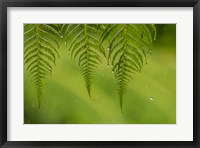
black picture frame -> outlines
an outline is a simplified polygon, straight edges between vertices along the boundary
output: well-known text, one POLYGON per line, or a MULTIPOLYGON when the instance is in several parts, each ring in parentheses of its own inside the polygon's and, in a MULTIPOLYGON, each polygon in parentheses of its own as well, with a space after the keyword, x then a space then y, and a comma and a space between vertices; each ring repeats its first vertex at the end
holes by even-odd
POLYGON ((0 106, 0 146, 5 148, 14 147, 53 147, 116 147, 114 146, 121 147, 160 147, 171 148, 178 147, 191 148, 200 147, 200 127, 199 129, 200 121, 200 116, 199 85, 199 77, 200 71, 199 64, 200 60, 198 59, 199 55, 200 45, 200 4, 199 0, 94 0, 31 0, 1 0, 0 5, 0 69, 0 106), (79 141, 60 141, 62 142, 54 141, 7 141, 7 8, 10 7, 193 7, 193 97, 193 141, 114 141, 87 141, 83 142, 79 141))

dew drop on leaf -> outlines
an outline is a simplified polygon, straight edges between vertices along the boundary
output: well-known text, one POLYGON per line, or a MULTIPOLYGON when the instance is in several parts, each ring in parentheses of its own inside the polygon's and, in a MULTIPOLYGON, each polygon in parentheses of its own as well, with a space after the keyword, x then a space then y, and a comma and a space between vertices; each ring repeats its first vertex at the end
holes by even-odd
POLYGON ((152 49, 150 49, 149 52, 150 56, 152 53, 152 49))
POLYGON ((108 47, 107 50, 110 50, 108 47))
POLYGON ((152 101, 154 98, 152 97, 148 98, 152 101))
POLYGON ((63 38, 63 35, 62 35, 59 37, 63 38))

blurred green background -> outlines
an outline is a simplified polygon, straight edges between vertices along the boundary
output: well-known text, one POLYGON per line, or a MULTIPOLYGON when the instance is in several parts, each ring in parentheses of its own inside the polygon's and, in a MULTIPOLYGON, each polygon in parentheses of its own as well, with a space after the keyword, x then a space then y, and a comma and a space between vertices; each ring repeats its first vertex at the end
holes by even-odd
POLYGON ((93 82, 91 94, 94 101, 91 100, 88 95, 83 78, 78 67, 67 55, 69 54, 64 47, 64 45, 61 46, 60 51, 61 56, 53 70, 52 76, 46 79, 46 85, 43 90, 43 97, 40 110, 38 108, 38 104, 34 86, 29 78, 30 74, 25 70, 24 75, 24 123, 27 124, 175 124, 176 122, 176 24, 161 24, 157 26, 157 36, 152 53, 148 58, 148 64, 143 67, 142 73, 136 74, 133 81, 131 81, 124 97, 123 109, 123 113, 121 113, 117 91, 117 87, 115 79, 110 67, 106 67, 106 59, 96 71, 94 82, 93 82))

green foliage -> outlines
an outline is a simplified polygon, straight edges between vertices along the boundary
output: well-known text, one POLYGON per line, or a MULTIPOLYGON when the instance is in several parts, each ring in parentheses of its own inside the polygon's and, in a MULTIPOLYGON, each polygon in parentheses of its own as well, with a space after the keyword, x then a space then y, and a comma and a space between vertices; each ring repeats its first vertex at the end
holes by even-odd
POLYGON ((115 75, 117 81, 119 98, 120 98, 120 104, 122 110, 123 99, 123 95, 124 95, 129 82, 131 81, 133 77, 132 76, 137 72, 141 72, 144 63, 147 63, 146 56, 147 53, 151 53, 151 45, 152 45, 155 32, 155 26, 150 25, 136 24, 125 24, 121 25, 107 25, 104 31, 101 36, 101 42, 104 42, 108 37, 109 39, 109 44, 108 48, 109 52, 107 60, 108 60, 108 65, 111 65, 112 69, 112 71, 115 75))
POLYGON ((70 52, 72 60, 76 60, 80 68, 82 74, 84 78, 86 86, 89 96, 91 96, 91 87, 94 75, 94 73, 97 67, 101 62, 102 61, 100 55, 101 52, 103 51, 101 45, 99 41, 99 33, 97 30, 98 25, 78 24, 71 24, 66 27, 64 34, 65 34, 64 38, 66 45, 67 48, 70 52))
POLYGON ((26 24, 24 27, 24 62, 27 67, 27 69, 30 73, 31 77, 31 79, 34 83, 36 87, 36 92, 38 100, 39 107, 39 109, 41 104, 42 88, 44 87, 45 83, 45 78, 51 75, 52 69, 52 65, 55 65, 56 60, 59 55, 57 49, 59 48, 59 44, 54 36, 58 35, 57 30, 56 30, 54 25, 33 24, 26 24))
POLYGON ((108 66, 111 66, 117 82, 121 110, 123 105, 123 98, 129 83, 133 78, 133 75, 138 72, 141 72, 143 65, 147 63, 147 54, 152 53, 152 44, 156 37, 156 30, 155 25, 151 24, 64 24, 34 25, 25 25, 25 31, 24 35, 25 39, 25 49, 24 58, 27 68, 30 72, 34 81, 40 106, 40 102, 42 93, 42 88, 44 85, 44 79, 51 74, 53 63, 54 65, 59 54, 57 50, 59 45, 55 38, 60 38, 65 44, 67 49, 70 53, 71 59, 75 61, 80 68, 80 70, 84 78, 86 87, 89 95, 91 98, 91 88, 96 70, 99 64, 101 64, 102 58, 106 58, 108 62, 108 66))

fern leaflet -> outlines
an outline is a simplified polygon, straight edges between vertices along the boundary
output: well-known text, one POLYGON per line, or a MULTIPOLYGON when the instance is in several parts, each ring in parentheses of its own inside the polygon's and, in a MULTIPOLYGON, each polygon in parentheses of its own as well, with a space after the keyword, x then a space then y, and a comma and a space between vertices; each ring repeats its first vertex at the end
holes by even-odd
POLYGON ((103 42, 107 39, 109 39, 109 45, 108 47, 109 51, 107 61, 108 59, 108 65, 111 65, 112 69, 112 71, 115 75, 115 77, 117 81, 118 89, 118 93, 120 101, 120 106, 122 110, 123 102, 123 97, 129 83, 132 79, 134 74, 141 71, 142 68, 144 63, 147 63, 146 57, 147 53, 151 52, 153 40, 155 40, 155 26, 151 24, 151 25, 145 24, 147 25, 139 24, 123 24, 125 25, 119 24, 120 25, 113 24, 115 25, 107 25, 105 30, 104 31, 101 36, 101 42, 103 42))
POLYGON ((67 48, 70 52, 71 56, 71 58, 77 62, 80 68, 82 74, 84 78, 85 84, 89 95, 91 98, 91 86, 93 81, 94 75, 95 72, 98 66, 101 62, 101 53, 104 54, 104 51, 99 41, 100 34, 98 30, 98 25, 88 24, 70 24, 66 26, 63 26, 63 32, 65 32, 65 37, 64 37, 67 48))
POLYGON ((57 31, 55 30, 55 26, 46 24, 47 25, 41 24, 25 24, 24 27, 24 62, 27 67, 27 69, 30 73, 31 77, 31 79, 34 83, 36 88, 36 92, 38 100, 39 107, 40 109, 41 104, 42 90, 45 84, 45 83, 44 79, 49 76, 51 75, 52 69, 52 65, 55 65, 56 60, 59 55, 57 49, 59 48, 59 44, 54 35, 58 35, 57 31))

